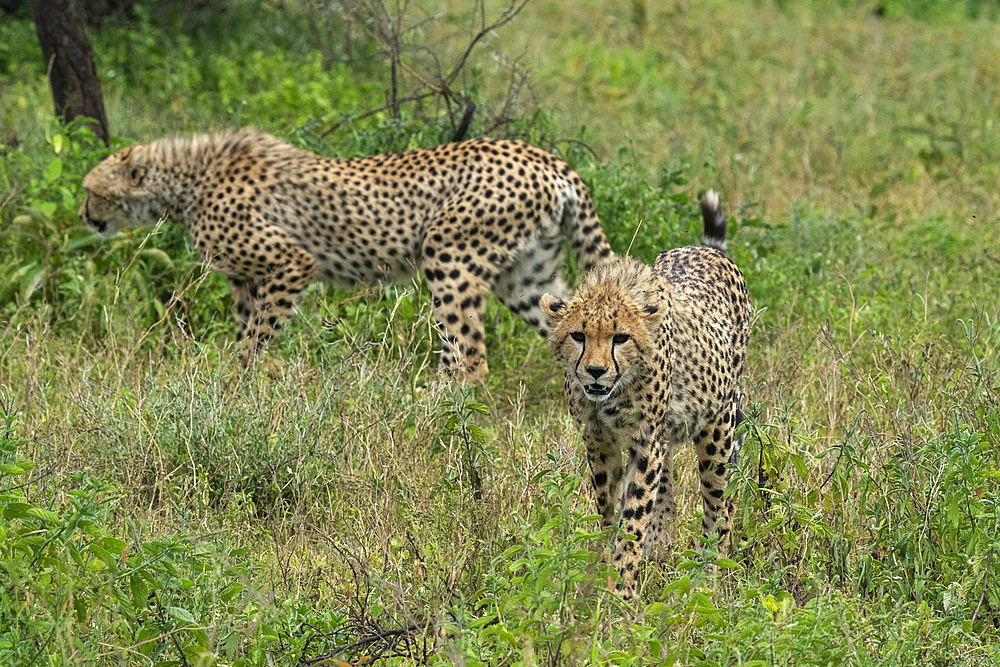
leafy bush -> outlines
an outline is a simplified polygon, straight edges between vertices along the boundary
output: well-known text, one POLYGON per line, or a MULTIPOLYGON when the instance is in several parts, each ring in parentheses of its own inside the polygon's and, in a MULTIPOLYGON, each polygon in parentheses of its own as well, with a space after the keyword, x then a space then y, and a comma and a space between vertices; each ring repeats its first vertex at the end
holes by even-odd
POLYGON ((5 664, 29 664, 46 655, 68 661, 70 649, 95 658, 100 638, 110 633, 129 643, 153 665, 184 656, 191 659, 203 658, 217 643, 232 655, 240 640, 231 633, 210 637, 204 629, 208 618, 218 614, 239 616, 247 609, 243 583, 250 573, 240 551, 229 552, 223 560, 234 559, 236 566, 221 565, 214 550, 204 544, 195 547, 179 538, 137 541, 115 529, 118 491, 106 482, 81 472, 70 475, 65 492, 56 491, 54 466, 40 471, 20 453, 28 442, 17 436, 18 420, 7 401, 0 440, 0 569, 4 573, 0 603, 0 660, 5 664))
POLYGON ((552 456, 548 468, 531 480, 541 488, 536 511, 530 518, 515 516, 519 532, 511 538, 515 542, 494 560, 481 589, 475 592, 474 616, 469 616, 470 607, 453 610, 453 622, 444 622, 443 629, 453 633, 454 643, 441 651, 455 660, 458 654, 469 664, 564 664, 587 663, 636 664, 637 655, 664 664, 695 659, 702 655, 684 636, 691 630, 723 629, 723 612, 713 603, 713 591, 706 587, 710 565, 732 568, 735 564, 727 559, 705 561, 693 550, 681 554, 680 573, 662 586, 649 585, 643 593, 646 603, 637 618, 624 622, 634 611, 608 588, 616 574, 609 564, 605 548, 613 531, 594 530, 599 517, 580 507, 577 498, 583 478, 552 456))
POLYGON ((580 166, 580 173, 596 196, 597 211, 609 241, 616 252, 622 254, 627 253, 650 264, 661 251, 683 245, 700 244, 702 234, 702 223, 696 196, 682 188, 689 184, 685 174, 687 165, 673 165, 658 172, 644 169, 633 149, 621 149, 616 160, 598 165, 590 161, 580 166))

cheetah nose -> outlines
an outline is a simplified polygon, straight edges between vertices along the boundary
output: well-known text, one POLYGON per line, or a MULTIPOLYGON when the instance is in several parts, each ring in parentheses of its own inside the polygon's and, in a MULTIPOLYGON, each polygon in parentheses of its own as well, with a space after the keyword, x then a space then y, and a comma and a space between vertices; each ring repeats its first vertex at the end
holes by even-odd
POLYGON ((596 380, 600 378, 606 371, 606 368, 602 366, 588 366, 586 369, 589 374, 596 380))

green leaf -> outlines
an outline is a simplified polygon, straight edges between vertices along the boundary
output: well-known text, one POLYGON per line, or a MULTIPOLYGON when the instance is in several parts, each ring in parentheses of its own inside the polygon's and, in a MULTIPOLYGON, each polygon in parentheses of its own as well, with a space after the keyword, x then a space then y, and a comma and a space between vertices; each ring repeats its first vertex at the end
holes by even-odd
POLYGON ((469 424, 467 428, 469 433, 470 438, 474 441, 481 444, 485 442, 485 435, 481 428, 473 424, 469 424))
POLYGON ((3 515, 5 519, 26 518, 32 516, 27 512, 34 508, 26 503, 10 503, 3 507, 3 515))
POLYGON ((32 507, 25 513, 29 516, 32 516, 41 519, 50 523, 60 523, 60 518, 56 513, 50 510, 38 507, 32 507))
POLYGON ((145 625, 139 628, 136 634, 135 641, 140 644, 145 644, 159 635, 160 631, 158 627, 154 625, 145 625))
POLYGON ((25 470, 18 466, 10 464, 0 464, 0 473, 11 475, 23 475, 25 472, 25 470))
POLYGON ((784 520, 780 517, 775 517, 769 521, 760 528, 759 533, 766 533, 771 531, 778 527, 782 524, 784 520))
POLYGON ((237 595, 243 592, 243 586, 238 582, 233 581, 224 587, 219 596, 224 602, 229 602, 237 595))
POLYGON ((74 210, 75 196, 73 192, 67 187, 61 185, 60 189, 60 193, 62 197, 62 204, 63 208, 69 211, 74 210))
POLYGON ((790 457, 800 479, 807 482, 809 478, 808 470, 802 457, 796 454, 791 454, 790 457))
POLYGON ((95 559, 90 562, 91 569, 96 570, 107 568, 115 570, 115 560, 114 556, 95 542, 88 545, 87 549, 95 559))
POLYGON ((139 258, 147 261, 153 264, 162 266, 166 268, 173 268, 174 265, 172 259, 162 250, 155 248, 145 248, 138 255, 139 258))
POLYGON ((544 477, 551 474, 552 470, 543 468, 531 478, 530 483, 532 484, 536 484, 544 477))
POLYGON ((111 553, 117 556, 121 556, 125 548, 125 542, 119 539, 110 537, 102 537, 99 541, 102 547, 111 553))
POLYGON ((64 251, 71 252, 83 249, 89 249, 94 248, 100 245, 103 239, 97 232, 88 230, 83 233, 76 236, 67 242, 64 247, 64 251))
POLYGON ((74 600, 74 605, 77 621, 81 623, 85 623, 87 616, 87 604, 85 599, 81 596, 77 596, 74 600))
POLYGON ((19 295, 22 301, 26 300, 40 288, 44 281, 46 270, 44 266, 34 264, 31 269, 27 269, 21 277, 19 285, 19 295))
POLYGON ((133 600, 136 607, 143 607, 147 604, 148 598, 148 588, 143 576, 135 574, 130 577, 130 587, 133 600))
POLYGON ((180 607, 170 606, 166 606, 164 611, 173 618, 183 623, 194 623, 195 619, 194 615, 189 611, 180 607))
POLYGON ((43 177, 45 181, 50 183, 58 179, 62 172, 62 162, 60 158, 55 158, 50 163, 43 173, 43 177))
POLYGON ((231 661, 239 646, 240 637, 236 632, 232 632, 223 642, 223 649, 227 659, 231 661))
POLYGON ((54 214, 57 208, 56 204, 52 202, 36 202, 36 209, 43 215, 49 218, 54 214))

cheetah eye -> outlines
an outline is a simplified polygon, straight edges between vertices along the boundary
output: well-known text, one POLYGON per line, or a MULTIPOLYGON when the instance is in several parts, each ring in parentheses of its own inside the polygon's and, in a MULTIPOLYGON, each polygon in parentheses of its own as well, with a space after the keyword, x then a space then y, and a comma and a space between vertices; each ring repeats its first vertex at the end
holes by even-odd
POLYGON ((613 337, 613 345, 622 345, 630 340, 630 336, 626 334, 618 334, 613 337))
POLYGON ((581 332, 572 332, 570 335, 572 339, 578 342, 585 342, 585 335, 581 332))

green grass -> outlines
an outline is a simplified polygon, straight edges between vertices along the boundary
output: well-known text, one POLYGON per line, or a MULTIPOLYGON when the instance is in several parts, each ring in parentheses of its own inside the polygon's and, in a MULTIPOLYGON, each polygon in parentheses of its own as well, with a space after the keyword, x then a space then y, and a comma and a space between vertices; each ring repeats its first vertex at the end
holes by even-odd
MULTIPOLYGON (((696 557, 700 520, 692 452, 678 451, 678 545, 672 561, 644 569, 640 603, 627 604, 607 592, 609 536, 596 530, 580 439, 564 403, 558 370, 542 341, 493 300, 488 311, 489 376, 482 387, 435 383, 435 343, 427 291, 419 284, 312 289, 264 364, 244 371, 233 348, 228 285, 200 267, 183 231, 169 226, 101 242, 78 225, 79 179, 103 154, 80 129, 55 125, 30 22, 8 20, 0 31, 0 407, 0 664, 308 665, 325 655, 357 665, 380 659, 392 664, 989 665, 999 656, 1000 242, 997 238, 996 24, 990 3, 955 3, 966 10, 944 14, 928 3, 887 3, 883 19, 866 3, 676 2, 535 2, 474 55, 469 84, 486 113, 503 99, 503 69, 490 50, 528 59, 537 106, 524 106, 509 132, 563 153, 587 179, 611 243, 642 258, 701 237, 693 195, 710 186, 720 188, 732 218, 730 245, 759 309, 747 362, 748 439, 729 489, 738 496, 733 549, 714 574, 696 557)), ((236 3, 222 20, 202 15, 184 35, 167 14, 138 17, 143 30, 108 25, 93 35, 116 142, 252 122, 326 154, 355 154, 437 143, 448 134, 448 122, 369 118, 320 140, 307 121, 323 113, 356 113, 383 104, 387 72, 362 34, 348 41, 341 16, 296 4, 236 3), (252 37, 253 51, 218 37, 235 30, 252 37)), ((447 56, 460 42, 435 40, 464 26, 462 3, 441 4, 442 15, 411 34, 447 56)))

